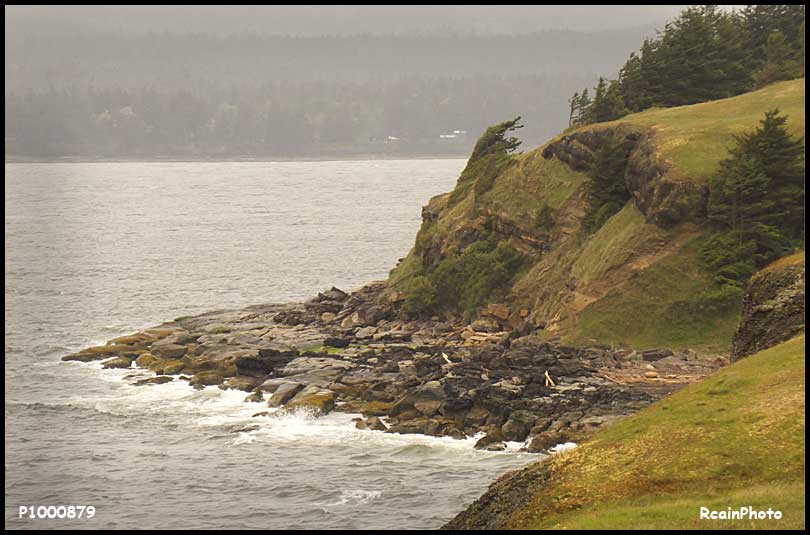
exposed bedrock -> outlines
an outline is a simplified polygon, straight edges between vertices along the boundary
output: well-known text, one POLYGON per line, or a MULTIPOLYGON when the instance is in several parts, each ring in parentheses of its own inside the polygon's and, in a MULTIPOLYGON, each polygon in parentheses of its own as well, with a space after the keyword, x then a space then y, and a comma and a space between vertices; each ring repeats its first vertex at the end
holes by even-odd
POLYGON ((752 277, 744 296, 741 320, 733 339, 732 360, 736 360, 773 346, 791 338, 803 330, 805 326, 805 276, 804 253, 799 256, 788 257, 760 271, 752 277))
POLYGON ((406 320, 398 317, 383 283, 373 283, 349 295, 334 288, 303 303, 257 306, 182 318, 63 358, 85 362, 102 359, 105 368, 132 367, 141 370, 127 376, 133 384, 147 386, 179 379, 198 389, 213 386, 246 392, 246 402, 256 403, 258 416, 296 409, 320 416, 335 410, 360 414, 358 428, 398 433, 414 433, 459 438, 484 433, 477 447, 492 450, 503 449, 507 441, 524 442, 527 450, 542 452, 561 442, 576 441, 592 431, 636 411, 669 392, 713 370, 720 362, 700 359, 691 353, 614 351, 604 347, 568 347, 544 341, 531 331, 512 327, 525 311, 512 311, 506 304, 493 304, 472 324, 427 320, 406 320))
POLYGON ((654 130, 622 124, 614 127, 595 128, 571 133, 546 146, 542 152, 544 158, 556 157, 576 171, 586 172, 591 169, 594 159, 594 154, 607 139, 619 136, 628 143, 628 163, 625 176, 625 182, 628 190, 633 196, 638 207, 648 222, 663 226, 669 226, 685 221, 702 219, 705 215, 707 192, 706 185, 672 172, 669 165, 657 155, 654 130))

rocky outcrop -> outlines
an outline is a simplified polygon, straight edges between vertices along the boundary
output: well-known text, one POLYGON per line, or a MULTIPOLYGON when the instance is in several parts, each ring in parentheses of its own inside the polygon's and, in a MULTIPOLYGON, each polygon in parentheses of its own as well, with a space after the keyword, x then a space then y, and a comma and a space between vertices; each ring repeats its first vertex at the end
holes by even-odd
POLYGON ((755 274, 750 281, 744 297, 741 321, 733 339, 732 360, 736 360, 773 346, 791 338, 805 328, 805 275, 804 252, 781 260, 755 274))
POLYGON ((544 463, 537 463, 529 467, 507 473, 494 482, 484 494, 440 529, 445 530, 491 530, 500 529, 507 524, 514 512, 528 506, 538 489, 548 481, 549 473, 544 463))
POLYGON ((618 126, 586 129, 566 135, 546 146, 541 153, 545 159, 556 157, 576 171, 586 172, 590 170, 594 160, 594 153, 610 138, 619 137, 627 143, 628 153, 625 180, 627 189, 632 195, 638 208, 645 216, 647 222, 663 226, 671 226, 684 221, 699 220, 704 217, 708 190, 705 185, 671 173, 668 165, 657 154, 654 131, 622 124, 618 126))
POLYGON ((250 307, 240 310, 218 311, 178 320, 65 357, 64 360, 92 361, 104 359, 104 367, 128 367, 133 364, 142 371, 127 377, 140 386, 184 379, 193 388, 217 387, 247 392, 245 402, 264 403, 271 410, 257 414, 301 410, 321 416, 334 410, 362 414, 359 428, 396 433, 413 433, 460 438, 485 433, 477 447, 490 450, 505 449, 505 442, 523 442, 528 451, 543 452, 561 442, 577 439, 638 409, 716 367, 716 363, 666 351, 615 351, 602 347, 573 348, 543 341, 524 319, 530 311, 499 303, 489 304, 472 324, 396 318, 385 286, 375 282, 350 295, 333 288, 304 303, 250 307))
POLYGON ((628 145, 628 152, 633 150, 641 135, 641 130, 627 125, 620 125, 612 128, 597 128, 578 131, 564 136, 546 146, 541 153, 542 157, 548 159, 554 156, 576 171, 586 172, 591 169, 594 159, 594 154, 607 140, 618 136, 624 139, 628 145))

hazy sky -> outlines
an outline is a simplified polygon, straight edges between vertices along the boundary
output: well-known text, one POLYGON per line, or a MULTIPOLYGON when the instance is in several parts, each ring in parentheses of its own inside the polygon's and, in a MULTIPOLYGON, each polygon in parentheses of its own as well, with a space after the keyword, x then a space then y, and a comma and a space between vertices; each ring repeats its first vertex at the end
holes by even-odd
POLYGON ((677 14, 685 5, 583 5, 575 6, 557 5, 527 6, 523 5, 413 6, 220 6, 6 6, 6 29, 13 31, 15 25, 27 22, 67 24, 119 31, 149 31, 216 32, 227 33, 247 31, 261 33, 307 35, 368 32, 377 33, 447 30, 492 33, 521 33, 552 29, 567 29, 587 31, 616 29, 660 23, 677 14))

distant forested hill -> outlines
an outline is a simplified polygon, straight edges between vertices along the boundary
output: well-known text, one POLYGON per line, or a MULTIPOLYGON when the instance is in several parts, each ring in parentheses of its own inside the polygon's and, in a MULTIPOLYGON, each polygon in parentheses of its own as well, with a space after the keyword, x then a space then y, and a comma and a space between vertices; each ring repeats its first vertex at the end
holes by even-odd
POLYGON ((284 36, 255 33, 202 33, 162 30, 158 32, 122 30, 110 22, 110 28, 77 26, 76 19, 38 21, 28 16, 5 28, 5 140, 7 158, 44 158, 263 157, 466 154, 487 125, 520 114, 528 125, 522 133, 528 143, 539 143, 564 127, 568 120, 567 97, 577 88, 594 83, 599 72, 618 66, 643 37, 654 33, 651 26, 588 33, 557 30, 511 35, 434 30, 429 33, 404 33, 313 36, 284 36))

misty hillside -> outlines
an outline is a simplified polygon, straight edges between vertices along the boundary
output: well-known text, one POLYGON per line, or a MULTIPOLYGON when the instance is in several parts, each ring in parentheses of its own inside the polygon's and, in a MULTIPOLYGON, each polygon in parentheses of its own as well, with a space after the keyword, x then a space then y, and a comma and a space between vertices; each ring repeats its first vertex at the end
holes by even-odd
POLYGON ((619 9, 597 30, 593 15, 577 17, 578 10, 566 11, 566 17, 546 17, 555 6, 505 10, 490 7, 376 8, 365 10, 341 6, 269 8, 246 12, 244 8, 214 8, 217 17, 190 17, 182 9, 156 7, 126 10, 84 7, 73 9, 7 8, 5 26, 5 140, 7 158, 100 158, 337 157, 365 155, 465 155, 486 125, 521 113, 527 125, 522 137, 529 143, 539 143, 568 125, 568 97, 577 89, 594 84, 600 71, 617 68, 631 50, 673 9, 671 5, 639 10, 619 9))

